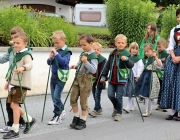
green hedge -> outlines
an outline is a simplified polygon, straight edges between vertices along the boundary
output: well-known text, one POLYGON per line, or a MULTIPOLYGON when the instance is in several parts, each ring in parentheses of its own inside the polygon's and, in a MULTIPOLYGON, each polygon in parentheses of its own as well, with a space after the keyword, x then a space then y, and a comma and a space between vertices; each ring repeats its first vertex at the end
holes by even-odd
POLYGON ((146 25, 150 22, 156 21, 157 16, 155 13, 155 3, 153 3, 149 0, 143 0, 145 1, 139 0, 109 0, 106 2, 107 8, 107 12, 106 10, 108 26, 111 34, 111 37, 114 38, 118 34, 122 34, 126 35, 128 39, 128 43, 135 41, 138 43, 140 43, 145 33, 146 25))
POLYGON ((29 38, 29 45, 34 47, 37 46, 41 46, 45 47, 53 45, 51 40, 50 37, 51 36, 53 31, 59 30, 63 30, 66 35, 67 39, 67 45, 70 46, 76 46, 76 45, 78 41, 78 34, 71 24, 65 22, 62 18, 52 17, 47 17, 43 15, 30 16, 30 12, 35 12, 31 9, 27 9, 24 5, 23 9, 22 7, 17 7, 7 6, 4 8, 0 7, 0 37, 1 41, 5 43, 7 45, 10 39, 10 29, 14 27, 15 26, 19 26, 24 29, 24 31, 28 34, 29 38))

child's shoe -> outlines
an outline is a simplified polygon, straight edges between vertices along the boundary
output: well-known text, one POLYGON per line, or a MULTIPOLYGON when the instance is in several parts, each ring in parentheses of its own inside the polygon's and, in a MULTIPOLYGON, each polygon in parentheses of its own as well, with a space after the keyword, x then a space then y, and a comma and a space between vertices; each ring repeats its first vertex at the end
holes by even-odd
POLYGON ((127 113, 129 113, 129 110, 125 108, 123 108, 123 112, 124 111, 127 113))
POLYGON ((135 109, 135 107, 131 107, 130 110, 130 111, 134 111, 135 109))
POLYGON ((75 129, 80 130, 84 129, 85 127, 86 129, 86 121, 81 119, 79 119, 79 122, 78 120, 76 127, 75 125, 75 129))
POLYGON ((97 111, 94 110, 88 114, 93 117, 97 117, 99 114, 97 111))
POLYGON ((144 117, 149 117, 152 113, 152 111, 147 112, 149 111, 146 112, 141 115, 144 117))
POLYGON ((77 117, 74 116, 72 123, 70 125, 71 128, 75 128, 75 127, 80 119, 81 118, 77 117))
POLYGON ((62 111, 60 116, 61 120, 65 119, 66 113, 64 109, 63 111, 62 111))
POLYGON ((122 118, 121 114, 116 114, 114 118, 114 121, 121 121, 122 119, 122 118))
POLYGON ((10 126, 6 126, 1 129, 0 130, 1 133, 8 133, 11 129, 11 127, 10 126))
POLYGON ((7 139, 18 138, 19 136, 19 132, 16 133, 14 130, 10 130, 7 134, 3 135, 3 139, 7 139))
POLYGON ((25 134, 27 134, 30 130, 32 127, 36 122, 35 117, 34 119, 33 117, 31 122, 29 122, 30 128, 28 128, 28 123, 26 121, 26 127, 23 132, 25 134))
POLYGON ((161 110, 161 107, 159 106, 154 110, 161 110))
POLYGON ((53 119, 49 121, 48 124, 49 125, 57 125, 61 123, 61 118, 57 116, 55 116, 52 118, 53 119))
POLYGON ((98 111, 98 115, 102 115, 102 109, 99 109, 98 111))
POLYGON ((112 118, 113 116, 114 118, 117 113, 117 111, 114 107, 114 110, 112 114, 112 118))

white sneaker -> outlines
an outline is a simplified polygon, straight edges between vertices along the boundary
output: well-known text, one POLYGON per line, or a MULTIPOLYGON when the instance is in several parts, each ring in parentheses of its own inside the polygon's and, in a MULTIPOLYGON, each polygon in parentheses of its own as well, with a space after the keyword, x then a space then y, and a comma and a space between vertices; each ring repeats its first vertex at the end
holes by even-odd
POLYGON ((65 119, 66 114, 65 110, 63 110, 60 116, 61 121, 62 120, 65 119))
POLYGON ((1 133, 8 133, 11 129, 11 127, 10 126, 6 126, 1 129, 0 130, 1 133))
POLYGON ((48 122, 48 125, 57 125, 61 123, 61 120, 59 116, 59 119, 57 115, 56 117, 54 116, 51 121, 48 122))

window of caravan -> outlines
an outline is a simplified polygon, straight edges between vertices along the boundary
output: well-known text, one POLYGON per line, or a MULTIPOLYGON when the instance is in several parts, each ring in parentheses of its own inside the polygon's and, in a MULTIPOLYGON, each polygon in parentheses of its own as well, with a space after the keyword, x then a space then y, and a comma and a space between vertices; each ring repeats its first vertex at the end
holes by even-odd
POLYGON ((101 20, 101 12, 93 12, 87 11, 83 11, 81 12, 80 13, 80 21, 85 22, 100 22, 101 20))

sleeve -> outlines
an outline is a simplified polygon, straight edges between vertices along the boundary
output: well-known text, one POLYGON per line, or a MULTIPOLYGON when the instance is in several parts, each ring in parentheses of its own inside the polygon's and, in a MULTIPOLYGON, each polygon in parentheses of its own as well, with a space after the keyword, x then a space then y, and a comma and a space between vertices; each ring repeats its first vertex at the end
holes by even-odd
POLYGON ((155 63, 153 63, 155 67, 159 69, 163 69, 162 61, 159 59, 161 63, 161 66, 158 66, 156 61, 153 62, 155 63))
POLYGON ((132 69, 132 68, 134 65, 134 63, 131 57, 130 58, 129 56, 127 61, 124 61, 124 62, 127 67, 127 68, 132 69))
POLYGON ((176 43, 174 39, 174 32, 175 26, 170 32, 169 44, 167 50, 170 51, 168 50, 173 50, 175 45, 176 45, 176 43))
POLYGON ((10 54, 7 52, 2 56, 0 56, 0 62, 1 64, 5 63, 9 61, 10 54))
POLYGON ((32 59, 30 55, 26 55, 24 58, 24 63, 23 67, 25 67, 26 71, 27 71, 31 70, 33 66, 32 59))
POLYGON ((140 76, 144 69, 144 65, 142 61, 142 59, 141 59, 136 63, 138 63, 137 66, 137 77, 141 77, 140 76))
POLYGON ((53 58, 57 59, 58 62, 60 66, 63 66, 69 64, 71 54, 69 51, 66 55, 62 56, 60 55, 62 54, 57 53, 59 54, 55 55, 55 57, 53 58))
POLYGON ((103 71, 102 72, 101 78, 105 78, 106 79, 108 75, 108 73, 110 69, 110 54, 109 57, 107 61, 103 71))
POLYGON ((88 69, 89 72, 93 74, 96 73, 98 65, 98 60, 96 59, 91 59, 91 64, 89 61, 83 65, 88 69))

